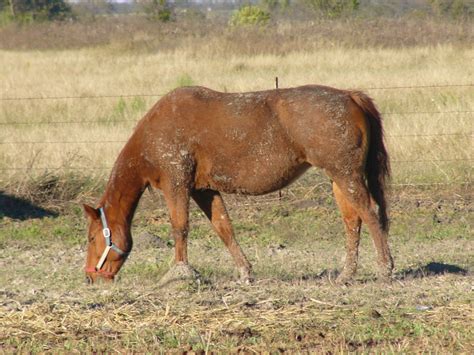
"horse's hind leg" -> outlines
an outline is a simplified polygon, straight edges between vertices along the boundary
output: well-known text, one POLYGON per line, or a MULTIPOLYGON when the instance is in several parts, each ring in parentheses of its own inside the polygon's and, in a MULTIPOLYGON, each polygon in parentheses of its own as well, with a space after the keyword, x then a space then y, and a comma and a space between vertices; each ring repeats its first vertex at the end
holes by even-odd
POLYGON ((374 245, 377 251, 378 256, 379 272, 380 277, 386 279, 390 278, 393 267, 393 261, 388 244, 388 233, 383 229, 376 212, 369 192, 362 175, 357 175, 348 178, 340 179, 334 179, 341 193, 350 204, 357 214, 367 226, 372 237, 374 245))
POLYGON ((219 192, 212 190, 195 190, 192 195, 193 198, 206 215, 211 222, 216 232, 227 247, 237 266, 239 271, 241 280, 247 283, 251 281, 251 266, 238 243, 235 239, 233 229, 223 200, 219 192))
POLYGON ((360 239, 361 221, 360 217, 337 185, 333 182, 333 190, 336 201, 341 212, 342 218, 344 222, 346 235, 346 257, 343 271, 339 276, 337 280, 338 283, 346 283, 350 281, 356 272, 358 260, 358 251, 360 239))

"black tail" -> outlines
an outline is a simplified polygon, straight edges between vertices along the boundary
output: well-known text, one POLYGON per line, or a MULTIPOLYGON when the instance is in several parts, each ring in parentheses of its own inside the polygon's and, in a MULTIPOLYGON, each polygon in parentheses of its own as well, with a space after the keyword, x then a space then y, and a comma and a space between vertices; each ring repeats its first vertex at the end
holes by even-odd
POLYGON ((389 156, 384 144, 384 135, 382 123, 382 117, 371 99, 363 93, 355 91, 351 92, 351 96, 354 101, 364 112, 368 120, 370 128, 368 152, 366 164, 366 173, 369 192, 379 207, 379 221, 384 231, 388 231, 389 225, 389 220, 387 212, 387 205, 385 193, 387 180, 390 178, 390 161, 389 156))

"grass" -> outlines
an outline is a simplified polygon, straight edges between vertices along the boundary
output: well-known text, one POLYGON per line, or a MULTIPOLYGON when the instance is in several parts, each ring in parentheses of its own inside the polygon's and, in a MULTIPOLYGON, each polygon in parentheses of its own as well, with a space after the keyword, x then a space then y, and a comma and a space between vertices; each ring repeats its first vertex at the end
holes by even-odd
POLYGON ((171 52, 185 48, 195 48, 195 54, 209 51, 216 56, 225 53, 236 55, 276 54, 280 55, 298 51, 312 51, 337 44, 353 48, 399 48, 444 45, 448 44, 457 46, 472 42, 473 36, 472 25, 469 18, 449 20, 445 18, 414 16, 377 16, 373 12, 367 16, 335 20, 316 19, 305 11, 303 19, 289 19, 291 13, 283 15, 266 27, 253 27, 237 28, 229 25, 229 18, 185 19, 181 18, 177 22, 161 23, 146 20, 143 16, 100 16, 97 21, 58 22, 19 26, 14 24, 0 27, 0 48, 8 50, 34 51, 109 47, 119 52, 128 51, 139 53, 171 52))
POLYGON ((157 282, 170 266, 173 256, 163 201, 155 201, 146 195, 138 212, 134 229, 135 249, 120 274, 120 280, 113 285, 85 286, 81 270, 85 257, 85 224, 75 207, 66 207, 61 216, 21 221, 4 217, 0 225, 1 273, 0 280, 0 346, 4 351, 51 352, 78 350, 82 352, 121 351, 129 352, 196 351, 285 351, 456 352, 470 353, 474 348, 472 293, 474 247, 471 235, 472 223, 468 218, 473 199, 448 203, 447 196, 434 191, 430 194, 436 201, 402 199, 402 192, 393 192, 391 244, 396 262, 395 281, 390 285, 374 281, 375 255, 368 236, 364 231, 361 249, 360 269, 354 284, 348 287, 333 285, 334 275, 340 269, 344 253, 341 221, 331 200, 317 198, 327 192, 318 191, 309 197, 312 206, 303 205, 285 195, 280 203, 263 204, 267 199, 227 198, 238 238, 254 266, 257 282, 247 287, 235 283, 235 270, 228 253, 213 232, 201 212, 193 207, 190 241, 190 262, 201 273, 203 282, 192 287, 185 286, 179 291, 158 287, 157 282))
MULTIPOLYGON (((151 94, 158 97, 116 97, 51 100, 1 101, 0 112, 2 130, 0 134, 0 169, 6 169, 0 179, 0 185, 4 186, 10 181, 19 181, 25 172, 30 176, 74 170, 83 167, 86 175, 103 176, 109 171, 118 152, 130 134, 135 124, 159 96, 175 87, 193 83, 225 91, 252 91, 272 88, 274 77, 279 75, 281 88, 310 83, 318 83, 344 88, 364 88, 442 84, 468 84, 473 82, 472 72, 464 70, 474 55, 472 48, 441 45, 434 47, 419 47, 402 49, 380 48, 354 49, 337 46, 316 51, 294 52, 281 56, 266 54, 251 56, 236 56, 226 53, 218 55, 205 51, 196 58, 194 48, 185 48, 171 52, 149 53, 118 52, 110 47, 61 51, 29 52, 3 51, 0 77, 5 88, 4 97, 92 96, 96 95, 151 94)), ((471 181, 472 137, 471 117, 474 105, 474 95, 471 87, 446 87, 437 88, 385 90, 367 89, 384 114, 388 145, 394 164, 394 183, 427 183, 431 182, 458 183, 471 181)))

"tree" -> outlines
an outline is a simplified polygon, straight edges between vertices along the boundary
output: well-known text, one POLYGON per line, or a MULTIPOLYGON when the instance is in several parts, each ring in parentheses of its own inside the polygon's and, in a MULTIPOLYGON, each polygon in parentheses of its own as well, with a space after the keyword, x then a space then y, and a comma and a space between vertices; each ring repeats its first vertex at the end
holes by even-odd
POLYGON ((162 22, 167 22, 172 20, 173 16, 173 10, 169 3, 165 0, 150 0, 145 7, 145 10, 149 18, 153 20, 158 20, 162 22))
POLYGON ((0 12, 7 11, 9 12, 12 17, 16 16, 15 15, 14 0, 0 0, 0 12), (7 9, 8 7, 8 10, 7 9))
POLYGON ((463 17, 470 18, 474 13, 474 7, 473 3, 463 0, 429 0, 433 13, 438 16, 450 16, 454 18, 459 18, 463 17))
POLYGON ((337 18, 342 16, 345 14, 349 14, 355 11, 359 8, 360 4, 360 0, 303 0, 311 9, 323 17, 332 18, 337 18))
POLYGON ((14 19, 22 21, 39 20, 63 20, 72 17, 71 7, 63 0, 7 0, 8 2, 10 14, 14 19))

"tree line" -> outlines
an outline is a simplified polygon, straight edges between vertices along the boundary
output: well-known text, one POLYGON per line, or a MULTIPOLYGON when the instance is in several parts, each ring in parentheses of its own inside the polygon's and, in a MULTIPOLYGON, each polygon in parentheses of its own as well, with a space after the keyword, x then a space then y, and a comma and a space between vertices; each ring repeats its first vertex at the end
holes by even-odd
MULTIPOLYGON (((394 0, 380 0, 376 1, 362 0, 259 0, 255 2, 246 2, 232 15, 231 23, 239 25, 254 24, 261 25, 267 23, 274 14, 289 14, 289 10, 294 7, 304 7, 317 17, 324 18, 336 18, 352 16, 364 9, 373 8, 374 10, 383 6, 395 8, 402 6, 394 0)), ((71 4, 64 0, 0 0, 0 19, 0 23, 7 23, 6 19, 15 22, 58 21, 80 19, 83 13, 73 10, 82 6, 87 6, 90 12, 99 12, 105 9, 107 13, 114 13, 114 4, 106 0, 94 0, 81 3, 71 4)), ((411 5, 413 11, 424 11, 430 13, 430 15, 455 18, 466 17, 472 18, 474 14, 473 0, 425 0, 418 9, 415 5, 411 5)), ((150 19, 165 22, 175 20, 177 16, 176 11, 181 6, 190 4, 185 0, 176 0, 172 3, 166 0, 135 0, 134 4, 139 11, 146 14, 150 19)))

